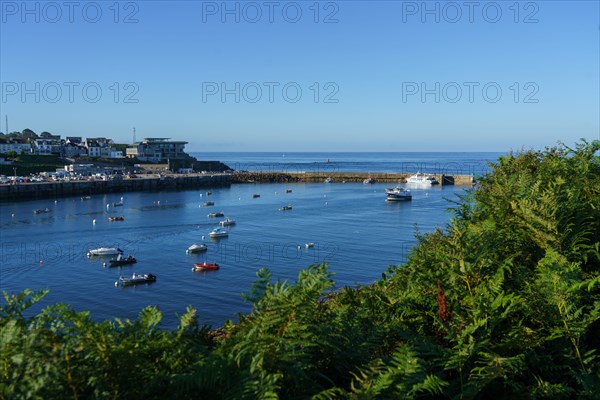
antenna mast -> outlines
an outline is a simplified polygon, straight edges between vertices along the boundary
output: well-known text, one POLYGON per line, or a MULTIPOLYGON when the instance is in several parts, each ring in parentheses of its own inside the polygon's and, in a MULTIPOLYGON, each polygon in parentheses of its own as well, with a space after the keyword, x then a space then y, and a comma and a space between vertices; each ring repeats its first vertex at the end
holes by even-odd
POLYGON ((137 143, 136 142, 136 130, 134 126, 133 131, 133 144, 137 143))

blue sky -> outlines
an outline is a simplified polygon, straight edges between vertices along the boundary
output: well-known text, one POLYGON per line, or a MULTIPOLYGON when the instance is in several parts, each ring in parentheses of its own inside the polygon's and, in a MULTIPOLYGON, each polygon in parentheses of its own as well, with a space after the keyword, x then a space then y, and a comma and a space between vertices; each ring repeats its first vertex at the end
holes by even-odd
POLYGON ((108 136, 119 142, 131 142, 133 126, 138 137, 166 137, 189 141, 189 151, 493 151, 550 146, 562 141, 570 145, 581 138, 600 139, 600 13, 598 1, 477 2, 417 1, 297 1, 219 2, 185 1, 61 2, 17 2, 0 0, 1 132, 8 114, 10 131, 30 129, 68 136, 108 136))

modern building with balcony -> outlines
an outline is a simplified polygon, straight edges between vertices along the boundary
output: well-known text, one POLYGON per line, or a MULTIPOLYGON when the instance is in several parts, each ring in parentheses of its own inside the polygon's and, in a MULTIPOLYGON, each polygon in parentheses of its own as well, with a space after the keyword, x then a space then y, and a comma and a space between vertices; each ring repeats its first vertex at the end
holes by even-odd
POLYGON ((129 158, 136 158, 144 162, 160 163, 168 160, 185 159, 188 155, 184 152, 185 145, 189 142, 183 141, 171 141, 170 138, 144 138, 142 142, 135 143, 133 147, 128 147, 126 150, 126 156, 129 158))

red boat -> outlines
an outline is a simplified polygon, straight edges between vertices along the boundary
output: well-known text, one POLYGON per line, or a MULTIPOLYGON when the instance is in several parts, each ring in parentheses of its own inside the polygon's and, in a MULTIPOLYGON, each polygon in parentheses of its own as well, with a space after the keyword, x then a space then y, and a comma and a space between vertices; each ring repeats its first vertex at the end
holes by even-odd
POLYGON ((217 270, 220 268, 218 264, 214 263, 209 263, 203 262, 205 263, 198 263, 194 264, 194 268, 192 268, 192 271, 204 271, 217 270))

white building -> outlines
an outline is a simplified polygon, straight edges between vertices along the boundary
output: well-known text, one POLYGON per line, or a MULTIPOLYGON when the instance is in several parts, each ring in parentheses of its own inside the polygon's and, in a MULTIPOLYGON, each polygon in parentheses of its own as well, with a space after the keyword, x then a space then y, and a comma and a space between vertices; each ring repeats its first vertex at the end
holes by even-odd
POLYGON ((31 151, 31 145, 28 143, 19 142, 19 141, 10 140, 8 141, 0 141, 0 153, 7 153, 13 151, 20 155, 21 152, 29 154, 31 151))
POLYGON ((128 158, 133 158, 137 157, 140 161, 157 163, 160 162, 164 162, 170 159, 173 160, 186 158, 187 155, 184 150, 185 146, 188 142, 184 141, 172 141, 167 138, 145 138, 142 142, 137 143, 132 147, 128 147, 126 150, 126 154, 128 158))

